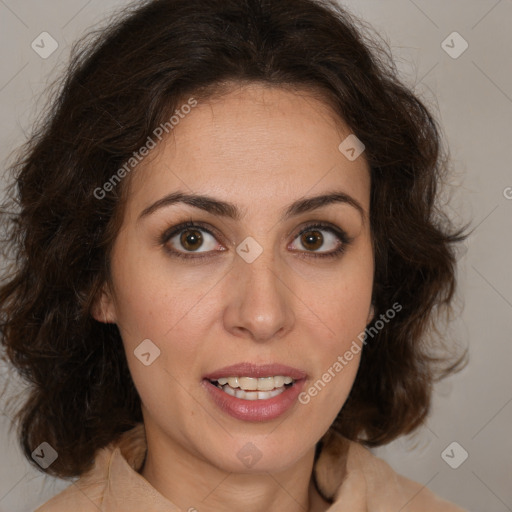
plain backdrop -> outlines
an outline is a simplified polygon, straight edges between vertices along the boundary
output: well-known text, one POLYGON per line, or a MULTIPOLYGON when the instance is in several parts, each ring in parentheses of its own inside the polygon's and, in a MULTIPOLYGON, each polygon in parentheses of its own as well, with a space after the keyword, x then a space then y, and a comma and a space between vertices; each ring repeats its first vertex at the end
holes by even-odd
MULTIPOLYGON (((402 438, 374 451, 401 473, 427 486, 440 495, 472 511, 501 512, 512 511, 512 388, 512 280, 511 263, 512 241, 512 176, 510 158, 512 135, 512 0, 350 0, 341 3, 373 26, 390 44, 403 78, 432 109, 441 123, 453 159, 452 196, 449 213, 459 222, 471 221, 475 231, 459 255, 459 315, 446 332, 452 341, 469 347, 470 363, 464 371, 440 384, 436 389, 432 413, 427 424, 411 437, 402 438)), ((0 0, 0 159, 4 163, 8 155, 24 141, 41 103, 41 94, 67 63, 71 42, 126 2, 110 0, 0 0), (59 47, 45 60, 30 45, 44 32, 50 34, 59 47)), ((0 417, 0 512, 29 512, 69 485, 69 481, 54 479, 33 468, 23 456, 13 433, 9 433, 10 417, 4 412, 0 417)), ((11 389, 19 390, 19 383, 10 375, 11 389)), ((0 378, 6 379, 6 368, 0 368, 0 378)), ((0 176, 5 179, 5 167, 3 163, 0 176)))

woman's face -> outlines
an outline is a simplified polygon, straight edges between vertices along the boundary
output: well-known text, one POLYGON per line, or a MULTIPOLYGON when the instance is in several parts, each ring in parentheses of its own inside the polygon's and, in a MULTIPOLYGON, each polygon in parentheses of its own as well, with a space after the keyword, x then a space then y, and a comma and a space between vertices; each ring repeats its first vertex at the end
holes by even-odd
POLYGON ((275 471, 288 467, 309 451, 330 426, 346 400, 358 370, 360 355, 353 343, 369 321, 374 267, 369 220, 370 176, 364 155, 350 160, 337 147, 350 133, 323 104, 311 96, 252 84, 191 109, 133 173, 124 220, 112 252, 112 293, 102 300, 98 318, 117 323, 121 333, 131 374, 141 399, 146 430, 163 444, 230 472, 275 471), (238 384, 246 388, 244 393, 232 378, 222 389, 210 381, 245 376, 238 384), (200 196, 185 203, 174 195, 200 196), (288 379, 270 377, 293 377, 293 385, 282 386, 288 379), (192 225, 173 229, 186 221, 192 225), (234 364, 241 367, 221 371, 234 364), (352 359, 343 356, 351 350, 352 359))

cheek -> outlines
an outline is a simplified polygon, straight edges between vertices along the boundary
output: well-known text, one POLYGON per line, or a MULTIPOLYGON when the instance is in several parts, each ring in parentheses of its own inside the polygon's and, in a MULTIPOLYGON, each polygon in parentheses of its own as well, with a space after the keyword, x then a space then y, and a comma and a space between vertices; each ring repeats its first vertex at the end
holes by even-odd
POLYGON ((203 349, 200 342, 204 337, 202 326, 206 318, 200 319, 201 310, 197 305, 202 295, 197 289, 181 286, 179 282, 171 288, 165 280, 156 278, 160 270, 154 267, 142 268, 136 274, 128 265, 117 267, 116 279, 119 284, 116 296, 116 306, 117 324, 120 332, 132 378, 143 403, 148 410, 154 411, 166 403, 176 410, 182 402, 187 404, 187 396, 181 396, 183 383, 187 387, 203 349))
MULTIPOLYGON (((170 289, 161 281, 152 281, 150 274, 140 273, 117 296, 116 312, 118 325, 123 343, 131 376, 143 404, 154 415, 160 415, 164 424, 172 424, 173 420, 171 413, 185 417, 190 414, 190 408, 182 407, 183 404, 189 404, 190 398, 185 390, 195 385, 192 381, 199 359, 203 357, 201 342, 205 336, 203 322, 198 316, 198 307, 193 308, 201 296, 188 289, 170 289)), ((122 272, 117 276, 122 279, 122 272)))
POLYGON ((146 338, 157 340, 164 340, 184 323, 190 323, 189 315, 192 310, 195 314, 194 305, 198 303, 204 291, 195 286, 175 273, 169 273, 169 268, 156 258, 143 264, 137 264, 137 258, 130 259, 119 259, 115 268, 116 295, 115 302, 116 322, 120 328, 123 339, 128 340, 130 344, 139 342, 146 338))
POLYGON ((189 290, 181 292, 175 290, 171 292, 160 284, 156 287, 145 286, 140 293, 126 294, 119 298, 118 315, 118 326, 128 356, 138 355, 140 345, 146 343, 150 353, 153 349, 157 354, 160 364, 178 377, 181 369, 190 368, 192 363, 197 357, 200 350, 200 341, 204 338, 205 330, 202 326, 208 318, 201 318, 201 309, 197 305, 200 298, 189 290))
POLYGON ((317 362, 313 379, 309 382, 299 400, 303 404, 321 408, 328 424, 333 421, 345 402, 355 380, 359 366, 363 347, 364 332, 367 325, 373 287, 373 255, 371 251, 357 251, 342 261, 338 272, 334 272, 315 282, 315 286, 307 289, 305 279, 304 286, 299 293, 308 298, 307 305, 314 314, 310 314, 309 326, 311 339, 315 340, 315 354, 317 362))
POLYGON ((319 321, 312 318, 310 325, 310 336, 314 341, 316 363, 314 375, 299 397, 299 402, 307 407, 311 406, 322 411, 326 426, 332 423, 345 403, 355 380, 358 370, 362 351, 364 347, 362 341, 368 318, 372 289, 371 271, 365 271, 360 274, 352 273, 349 278, 340 277, 340 281, 331 281, 328 286, 324 287, 325 293, 313 296, 311 308, 318 312, 319 321))
POLYGON ((311 326, 316 326, 318 343, 324 343, 324 353, 332 355, 333 351, 341 350, 362 332, 367 326, 373 288, 373 261, 371 253, 365 253, 357 252, 341 262, 336 272, 316 273, 314 281, 307 276, 298 282, 297 294, 302 298, 310 310, 311 326))

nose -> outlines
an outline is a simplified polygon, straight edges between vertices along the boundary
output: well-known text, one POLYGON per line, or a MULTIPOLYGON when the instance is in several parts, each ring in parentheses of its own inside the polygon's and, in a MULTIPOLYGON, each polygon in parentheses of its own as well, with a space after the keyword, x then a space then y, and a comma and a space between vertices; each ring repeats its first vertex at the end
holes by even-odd
POLYGON ((283 337, 292 329, 295 321, 294 309, 297 298, 293 293, 293 285, 289 282, 291 278, 291 273, 286 271, 287 265, 281 261, 276 261, 271 250, 267 249, 263 251, 257 259, 249 263, 241 257, 237 257, 228 282, 227 300, 224 311, 224 322, 226 330, 235 336, 249 338, 255 341, 262 342, 283 337))

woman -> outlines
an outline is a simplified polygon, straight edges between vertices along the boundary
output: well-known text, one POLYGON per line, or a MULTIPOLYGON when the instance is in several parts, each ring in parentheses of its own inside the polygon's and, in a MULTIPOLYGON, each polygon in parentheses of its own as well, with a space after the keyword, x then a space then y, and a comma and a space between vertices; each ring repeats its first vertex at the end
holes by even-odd
POLYGON ((449 309, 455 286, 454 245, 465 238, 436 208, 437 187, 447 167, 436 122, 422 103, 399 81, 389 53, 363 33, 354 20, 338 5, 314 0, 152 0, 121 16, 93 41, 86 39, 76 50, 62 88, 45 123, 36 131, 15 171, 17 214, 4 219, 10 227, 7 239, 18 258, 0 291, 2 341, 7 358, 30 383, 30 396, 18 412, 22 447, 30 461, 54 477, 81 477, 36 512, 173 510, 344 511, 461 511, 413 481, 399 475, 369 451, 419 427, 428 415, 432 382, 460 366, 463 360, 437 357, 440 339, 431 336, 438 312, 449 309))

